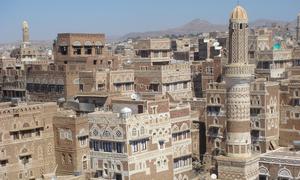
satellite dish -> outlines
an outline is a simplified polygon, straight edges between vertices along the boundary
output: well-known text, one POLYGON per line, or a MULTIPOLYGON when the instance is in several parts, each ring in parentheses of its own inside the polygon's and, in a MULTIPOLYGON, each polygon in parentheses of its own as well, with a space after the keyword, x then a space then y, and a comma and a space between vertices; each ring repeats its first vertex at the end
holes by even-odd
POLYGON ((132 95, 130 96, 132 100, 140 100, 140 95, 136 93, 132 93, 134 94, 130 94, 132 95))
POLYGON ((211 174, 211 179, 217 179, 217 175, 215 174, 211 174))

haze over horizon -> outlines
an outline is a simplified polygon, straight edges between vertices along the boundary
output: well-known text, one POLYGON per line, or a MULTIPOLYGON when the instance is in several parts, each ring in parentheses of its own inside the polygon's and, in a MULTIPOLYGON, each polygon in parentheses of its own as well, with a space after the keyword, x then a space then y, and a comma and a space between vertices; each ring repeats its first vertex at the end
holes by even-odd
MULTIPOLYGON (((167 0, 161 1, 157 0, 145 1, 134 0, 120 1, 116 0, 104 1, 90 0, 82 1, 78 0, 70 1, 53 0, 49 1, 38 1, 30 0, 26 1, 18 0, 2 0, 0 3, 0 20, 1 24, 0 33, 0 43, 14 42, 21 39, 21 25, 23 20, 28 21, 30 28, 30 39, 35 40, 47 40, 54 39, 57 33, 66 32, 77 32, 104 33, 109 36, 122 35, 131 32, 139 32, 164 29, 176 27, 186 23, 196 18, 218 24, 225 24, 228 22, 229 14, 233 8, 237 4, 237 0, 228 0, 224 1, 216 0, 188 0, 184 1, 176 0, 167 0)), ((296 0, 263 0, 253 0, 249 1, 243 0, 238 2, 247 10, 250 22, 259 19, 269 19, 285 21, 291 21, 295 20, 297 15, 300 11, 300 3, 296 0)))

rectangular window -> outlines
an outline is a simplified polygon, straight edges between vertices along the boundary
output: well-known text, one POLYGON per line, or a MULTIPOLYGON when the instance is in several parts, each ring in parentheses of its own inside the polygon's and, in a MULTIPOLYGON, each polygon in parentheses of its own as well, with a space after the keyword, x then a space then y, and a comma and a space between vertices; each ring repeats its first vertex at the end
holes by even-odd
POLYGON ((123 144, 119 142, 117 142, 115 146, 116 146, 116 152, 119 153, 123 153, 123 144))
POLYGON ((63 55, 67 55, 68 53, 68 46, 59 46, 59 52, 63 55))
POLYGON ((166 85, 166 91, 170 91, 170 86, 168 85, 166 85))
POLYGON ((168 52, 167 51, 163 51, 162 53, 162 57, 167 57, 168 56, 168 52))
POLYGON ((103 84, 98 84, 98 91, 104 90, 105 89, 105 85, 103 84))
POLYGON ((151 90, 155 92, 157 92, 159 88, 159 84, 150 84, 149 90, 151 90))
POLYGON ((110 142, 103 142, 103 146, 104 152, 112 152, 112 143, 110 142))
POLYGON ((165 143, 164 145, 164 141, 159 141, 159 149, 164 149, 165 143))
POLYGON ((81 47, 74 46, 73 49, 73 54, 76 55, 81 55, 81 47))
POLYGON ((186 89, 187 89, 187 87, 188 83, 186 82, 183 83, 183 88, 186 89))
POLYGON ((138 113, 143 113, 143 105, 138 105, 138 113))
POLYGON ((147 141, 146 140, 142 140, 141 145, 141 150, 146 150, 147 148, 147 141))
POLYGON ((92 53, 92 47, 90 46, 85 46, 84 48, 86 56, 87 55, 91 55, 92 53))
POLYGON ((133 153, 134 152, 138 152, 138 142, 134 141, 136 142, 134 142, 131 144, 132 148, 133 153))
POLYGON ((143 50, 142 49, 139 53, 142 58, 148 58, 149 56, 149 51, 143 50))
POLYGON ((102 54, 102 47, 98 46, 96 46, 95 49, 95 53, 98 55, 102 54))
POLYGON ((177 141, 177 137, 178 139, 177 134, 173 134, 172 137, 173 141, 177 141))
POLYGON ((5 160, 0 160, 0 167, 4 167, 8 164, 8 160, 7 159, 5 160))
POLYGON ((121 86, 122 88, 121 84, 115 84, 115 91, 121 91, 121 86))
POLYGON ((83 84, 80 84, 79 87, 79 91, 82 92, 83 92, 83 84))

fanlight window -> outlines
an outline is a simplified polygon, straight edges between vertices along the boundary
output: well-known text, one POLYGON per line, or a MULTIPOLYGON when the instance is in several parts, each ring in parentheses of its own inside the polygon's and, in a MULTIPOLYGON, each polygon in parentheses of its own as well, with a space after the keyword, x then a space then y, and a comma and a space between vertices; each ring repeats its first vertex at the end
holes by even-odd
POLYGON ((110 132, 107 130, 106 129, 103 133, 104 138, 105 137, 109 137, 110 136, 110 132))

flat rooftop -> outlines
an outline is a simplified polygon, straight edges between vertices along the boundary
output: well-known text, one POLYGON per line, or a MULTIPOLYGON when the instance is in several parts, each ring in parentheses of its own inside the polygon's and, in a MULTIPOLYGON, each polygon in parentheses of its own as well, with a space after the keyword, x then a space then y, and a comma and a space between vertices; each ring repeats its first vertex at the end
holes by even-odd
POLYGON ((274 163, 278 161, 279 159, 279 162, 284 163, 293 162, 291 163, 300 165, 300 150, 292 150, 291 147, 281 147, 276 150, 262 154, 260 156, 260 161, 263 162, 274 162, 274 163))

